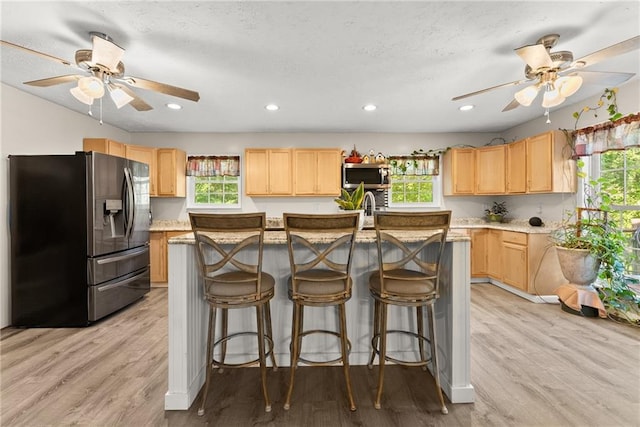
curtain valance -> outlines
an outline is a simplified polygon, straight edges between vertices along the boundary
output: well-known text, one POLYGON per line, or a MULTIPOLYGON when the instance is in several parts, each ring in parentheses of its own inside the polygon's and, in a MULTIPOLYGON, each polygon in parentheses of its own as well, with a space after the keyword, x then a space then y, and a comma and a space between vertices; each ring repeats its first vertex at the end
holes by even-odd
POLYGON ((187 160, 187 170, 186 172, 188 176, 240 176, 240 156, 189 156, 187 160))
POLYGON ((573 134, 574 144, 574 157, 589 156, 595 153, 600 153, 612 150, 622 150, 632 147, 640 147, 640 113, 636 114, 627 116, 613 122, 608 122, 576 130, 573 134))
POLYGON ((439 157, 430 157, 422 155, 417 156, 390 156, 389 161, 391 168, 391 175, 439 175, 439 157))

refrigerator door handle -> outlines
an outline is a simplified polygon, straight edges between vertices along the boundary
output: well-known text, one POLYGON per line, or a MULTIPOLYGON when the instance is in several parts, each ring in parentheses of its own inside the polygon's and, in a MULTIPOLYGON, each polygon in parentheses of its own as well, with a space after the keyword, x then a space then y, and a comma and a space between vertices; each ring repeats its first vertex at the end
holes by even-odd
POLYGON ((133 258, 150 250, 146 246, 134 252, 130 252, 124 255, 122 255, 100 259, 95 262, 99 265, 109 264, 110 263, 122 261, 133 258))
POLYGON ((126 185, 126 219, 125 238, 129 238, 132 232, 134 220, 135 204, 133 183, 132 181, 131 172, 129 168, 125 166, 124 170, 126 185))
POLYGON ((148 272, 143 272, 134 276, 118 282, 97 286, 96 289, 98 292, 102 292, 107 291, 111 289, 120 287, 125 286, 137 280, 139 280, 139 278, 144 276, 148 272))

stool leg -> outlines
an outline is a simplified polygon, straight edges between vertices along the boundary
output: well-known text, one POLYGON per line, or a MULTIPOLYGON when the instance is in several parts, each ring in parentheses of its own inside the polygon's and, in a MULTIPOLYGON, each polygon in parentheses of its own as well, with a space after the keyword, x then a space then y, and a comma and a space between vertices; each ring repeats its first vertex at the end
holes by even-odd
POLYGON ((268 394, 267 383, 266 363, 265 348, 264 319, 263 306, 259 304, 256 308, 257 327, 258 335, 258 344, 259 360, 261 375, 261 379, 264 399, 265 401, 265 412, 271 412, 271 406, 268 394))
POLYGON ((224 363, 226 355, 227 346, 227 342, 225 339, 228 335, 228 310, 224 308, 220 310, 222 311, 221 331, 221 337, 223 340, 221 343, 221 353, 220 362, 219 373, 223 373, 224 369, 224 363))
POLYGON ((203 416, 205 411, 204 409, 206 402, 212 369, 213 347, 213 343, 215 339, 215 330, 216 308, 210 305, 209 314, 207 346, 206 361, 206 374, 204 388, 200 406, 198 410, 198 416, 203 416))
POLYGON ((292 330, 290 357, 290 378, 289 385, 284 405, 284 409, 287 410, 290 408, 290 403, 292 395, 294 383, 294 378, 299 356, 300 348, 299 350, 300 342, 299 338, 300 332, 300 322, 302 315, 302 306, 294 301, 294 306, 292 330))
POLYGON ((349 364, 348 343, 346 320, 346 311, 345 304, 343 303, 339 305, 340 319, 340 328, 341 348, 343 368, 346 385, 347 395, 351 411, 356 411, 356 406, 353 397, 350 376, 349 364))
POLYGON ((438 358, 437 343, 435 323, 435 316, 433 304, 429 304, 427 307, 429 318, 429 327, 431 350, 431 356, 433 371, 433 377, 434 377, 437 395, 439 399, 441 407, 441 412, 444 414, 448 414, 448 410, 445 404, 443 395, 440 384, 438 358))
POLYGON ((372 370, 375 358, 376 352, 376 339, 379 343, 380 322, 379 315, 379 310, 380 302, 376 299, 374 299, 374 304, 373 327, 373 333, 371 343, 372 350, 371 351, 371 355, 367 367, 372 370))
POLYGON ((378 385, 376 397, 374 404, 375 409, 381 409, 381 400, 383 388, 384 376, 384 370, 386 358, 387 330, 387 304, 383 303, 380 303, 380 309, 379 354, 379 372, 378 385))
MULTIPOLYGON (((416 307, 417 327, 417 332, 420 337, 424 337, 424 328, 423 307, 421 306, 416 307)), ((427 371, 426 360, 424 345, 424 340, 421 338, 419 338, 418 341, 420 357, 420 360, 426 364, 422 366, 422 370, 427 371)))
POLYGON ((273 370, 276 371, 278 367, 276 362, 275 355, 275 340, 273 335, 272 326, 270 303, 268 300, 265 304, 265 318, 267 331, 267 335, 272 339, 273 345, 271 349, 271 358, 273 370))

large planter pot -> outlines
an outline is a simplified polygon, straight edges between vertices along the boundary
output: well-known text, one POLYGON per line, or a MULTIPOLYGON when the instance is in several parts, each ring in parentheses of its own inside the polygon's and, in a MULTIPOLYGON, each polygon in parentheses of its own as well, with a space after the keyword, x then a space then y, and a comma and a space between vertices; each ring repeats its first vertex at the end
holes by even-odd
POLYGON ((596 280, 600 264, 600 260, 594 256, 586 249, 575 249, 556 246, 556 251, 562 272, 564 276, 571 284, 586 288, 590 288, 592 283, 596 280))

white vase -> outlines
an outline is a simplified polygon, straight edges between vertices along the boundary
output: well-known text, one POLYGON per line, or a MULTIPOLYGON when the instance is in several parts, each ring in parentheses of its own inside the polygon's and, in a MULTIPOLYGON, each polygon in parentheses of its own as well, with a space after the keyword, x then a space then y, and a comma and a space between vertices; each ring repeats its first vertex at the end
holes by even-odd
POLYGON ((600 260, 594 256, 586 249, 573 249, 556 246, 556 251, 562 272, 565 278, 572 284, 582 288, 591 288, 591 284, 596 280, 600 265, 600 260))

